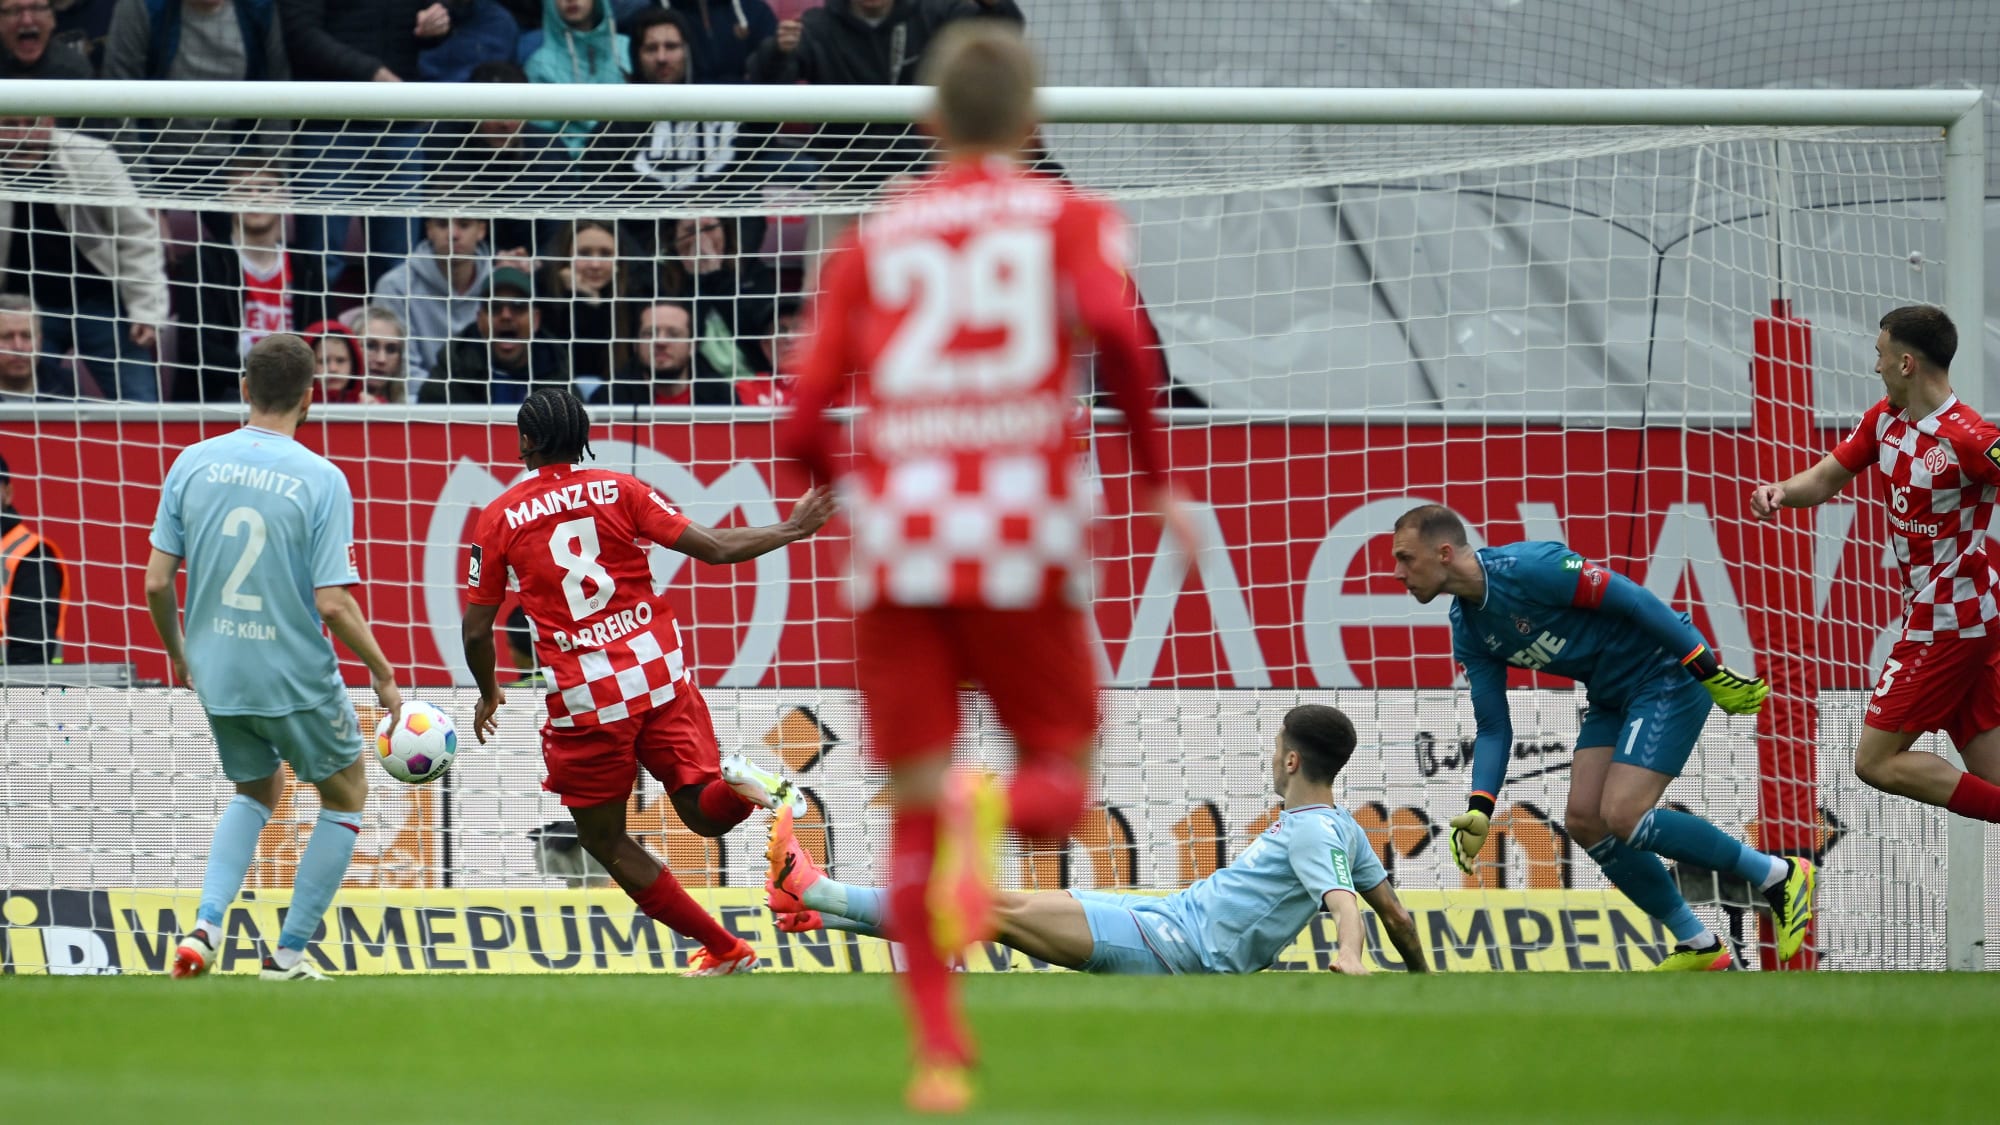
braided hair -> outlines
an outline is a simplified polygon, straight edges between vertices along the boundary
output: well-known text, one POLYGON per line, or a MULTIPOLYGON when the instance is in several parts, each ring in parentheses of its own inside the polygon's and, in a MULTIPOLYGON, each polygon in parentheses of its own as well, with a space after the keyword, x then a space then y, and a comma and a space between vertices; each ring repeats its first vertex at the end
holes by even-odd
POLYGON ((546 464, 574 464, 591 455, 589 440, 590 420, 583 402, 567 388, 549 388, 535 391, 526 397, 517 414, 517 426, 525 446, 546 464))

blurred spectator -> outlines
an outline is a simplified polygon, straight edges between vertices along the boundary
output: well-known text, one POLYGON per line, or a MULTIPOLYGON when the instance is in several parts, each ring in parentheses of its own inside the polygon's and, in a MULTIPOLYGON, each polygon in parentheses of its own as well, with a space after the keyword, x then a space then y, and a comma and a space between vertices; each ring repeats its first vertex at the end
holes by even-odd
MULTIPOLYGON (((291 76, 274 0, 117 0, 105 48, 102 75, 106 79, 287 81, 291 76)), ((241 152, 260 123, 251 119, 227 120, 179 119, 168 121, 136 121, 119 133, 128 161, 140 158, 155 169, 184 168, 192 161, 197 169, 211 169, 241 152)), ((278 123, 266 122, 255 140, 266 159, 282 149, 284 128, 278 123)))
POLYGON ((182 257, 172 273, 172 306, 182 330, 172 385, 175 400, 232 404, 239 401, 243 358, 257 341, 277 332, 293 332, 324 317, 326 290, 319 257, 288 250, 285 239, 287 197, 282 177, 269 165, 246 163, 232 167, 227 198, 246 210, 204 216, 208 230, 192 252, 182 257))
POLYGON ((446 0, 453 31, 442 43, 423 50, 419 56, 419 79, 428 82, 468 82, 475 68, 490 61, 514 59, 522 29, 511 13, 495 0, 446 0))
POLYGON ((441 369, 420 388, 419 401, 426 403, 514 405, 522 402, 531 391, 569 382, 563 348, 538 336, 539 314, 535 306, 532 281, 528 273, 514 265, 501 265, 487 278, 486 299, 477 312, 474 335, 454 340, 441 369))
MULTIPOLYGON (((927 43, 929 23, 921 17, 918 0, 827 0, 825 6, 804 11, 800 19, 781 21, 772 37, 758 48, 749 62, 749 78, 756 82, 828 85, 907 85, 916 83, 917 64, 927 43)), ((819 128, 813 151, 823 162, 821 183, 870 187, 921 162, 931 147, 928 140, 902 124, 828 124, 819 128)))
POLYGON ((101 68, 104 45, 117 0, 52 0, 56 24, 54 36, 57 42, 70 42, 85 56, 94 74, 101 68))
MULTIPOLYGON (((439 203, 494 201, 523 206, 569 199, 574 167, 568 151, 553 134, 528 128, 521 120, 482 120, 474 122, 441 122, 431 136, 431 195, 439 203)), ((560 221, 500 217, 491 221, 491 243, 506 252, 526 255, 552 240, 560 228, 560 221)), ((515 84, 529 81, 518 63, 502 60, 482 63, 471 71, 470 82, 515 84)))
POLYGON ((648 306, 640 313, 637 343, 627 364, 607 384, 580 380, 575 391, 588 403, 619 405, 730 405, 735 400, 729 383, 706 369, 695 353, 691 307, 681 302, 661 301, 648 306))
POLYGON ((433 218, 425 220, 426 245, 417 249, 407 261, 384 274, 375 288, 375 302, 395 313, 408 333, 410 378, 419 386, 433 372, 448 342, 472 325, 483 305, 486 278, 494 266, 486 244, 487 224, 483 219, 457 218, 433 218))
POLYGON ((69 38, 57 39, 54 9, 49 0, 0 0, 0 78, 92 79, 96 76, 83 48, 69 38))
POLYGON ((317 358, 313 399, 314 403, 353 404, 373 401, 367 394, 361 343, 348 327, 337 320, 322 320, 307 327, 301 335, 317 358))
POLYGON ((28 293, 43 314, 43 334, 48 350, 61 355, 73 346, 107 395, 131 401, 157 402, 160 390, 152 351, 169 309, 162 243, 156 219, 144 208, 126 204, 57 204, 47 201, 50 194, 130 200, 136 194, 121 160, 105 141, 55 127, 50 118, 0 118, 0 258, 7 280, 1 290, 28 293))
POLYGON ((49 362, 42 350, 39 315, 31 299, 21 294, 0 293, 0 402, 62 401, 75 399, 74 389, 58 364, 49 362))
POLYGON ((776 320, 771 332, 748 343, 762 360, 756 374, 738 379, 734 384, 736 402, 751 406, 782 406, 790 403, 803 343, 803 303, 799 298, 788 296, 779 299, 776 306, 776 320))
MULTIPOLYGON (((629 59, 626 37, 617 33, 615 20, 605 0, 545 0, 542 44, 527 61, 525 69, 531 82, 566 84, 623 84, 629 59)), ((537 121, 534 126, 559 134, 572 155, 582 152, 598 123, 594 121, 537 121)))
POLYGON ((720 376, 731 381, 757 372, 757 361, 742 346, 749 338, 768 334, 776 312, 776 274, 762 258, 738 252, 738 226, 735 220, 706 216, 673 221, 667 246, 663 247, 656 291, 660 296, 688 299, 695 314, 695 331, 705 362, 720 376))
MULTIPOLYGON (((280 22, 294 77, 302 81, 418 81, 420 50, 442 42, 451 30, 451 15, 444 3, 424 0, 279 0, 280 22)), ((421 138, 426 128, 424 124, 337 120, 303 121, 294 144, 294 154, 303 164, 298 186, 312 193, 344 196, 363 191, 412 191, 422 184, 421 138)), ((370 280, 410 251, 414 236, 411 222, 399 216, 374 216, 367 219, 365 252, 370 280)), ((303 250, 330 253, 325 267, 330 282, 339 278, 349 264, 343 255, 350 216, 302 216, 298 224, 298 247, 303 250)))
POLYGON ((577 220, 562 231, 552 248, 541 288, 541 332, 547 338, 568 344, 571 377, 609 379, 623 362, 635 316, 627 264, 638 255, 635 247, 621 238, 614 224, 600 220, 577 220))
POLYGON ((763 0, 671 0, 671 7, 686 18, 694 57, 694 81, 702 83, 744 83, 752 54, 772 36, 777 26, 777 19, 770 5, 763 0))
POLYGON ((395 313, 380 306, 365 304, 342 315, 341 320, 362 339, 365 369, 364 397, 368 402, 404 403, 409 400, 410 386, 406 327, 395 313))
MULTIPOLYGON (((667 192, 686 191, 722 177, 736 159, 736 121, 614 121, 605 123, 592 135, 579 171, 593 183, 618 192, 638 188, 667 192)), ((630 83, 648 85, 678 85, 694 82, 689 25, 682 13, 654 8, 641 14, 628 27, 630 83)))
POLYGON ((53 664, 63 662, 64 625, 69 595, 68 570, 57 547, 39 536, 14 508, 14 490, 9 463, 0 455, 0 630, 5 664, 53 664))

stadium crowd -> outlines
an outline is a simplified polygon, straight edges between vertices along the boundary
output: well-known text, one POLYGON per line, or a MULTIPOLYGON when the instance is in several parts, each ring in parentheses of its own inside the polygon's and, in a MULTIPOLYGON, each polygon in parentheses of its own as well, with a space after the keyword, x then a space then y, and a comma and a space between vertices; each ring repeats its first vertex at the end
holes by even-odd
MULTIPOLYGON (((256 341, 281 330, 304 334, 321 357, 320 401, 515 404, 539 386, 568 385, 591 404, 783 405, 803 302, 820 249, 849 217, 786 215, 784 200, 831 187, 864 192, 925 162, 931 142, 905 126, 805 126, 747 122, 571 122, 149 121, 0 118, 0 289, 33 338, 29 378, 8 378, 8 400, 237 403, 241 359, 256 341), (521 201, 615 200, 617 213, 689 213, 701 192, 733 183, 765 192, 771 216, 639 219, 521 218, 521 201), (296 213, 297 198, 371 201, 386 191, 422 201, 395 214, 363 204, 350 216, 296 213), (212 209, 156 212, 110 199, 171 193, 212 209), (66 189, 107 197, 101 206, 53 202, 66 189)), ((973 17, 1026 22, 1011 0, 0 0, 0 73, 8 77, 274 81, 912 84, 927 43, 946 23, 973 17)))

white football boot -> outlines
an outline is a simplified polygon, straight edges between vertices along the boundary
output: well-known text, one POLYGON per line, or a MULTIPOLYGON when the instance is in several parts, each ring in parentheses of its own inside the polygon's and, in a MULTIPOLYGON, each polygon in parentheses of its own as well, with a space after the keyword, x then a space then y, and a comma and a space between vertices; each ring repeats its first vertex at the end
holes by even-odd
POLYGON ((808 808, 805 796, 790 780, 757 765, 740 751, 724 756, 720 764, 721 775, 726 784, 744 798, 761 807, 775 811, 781 807, 790 807, 795 817, 803 816, 808 808))

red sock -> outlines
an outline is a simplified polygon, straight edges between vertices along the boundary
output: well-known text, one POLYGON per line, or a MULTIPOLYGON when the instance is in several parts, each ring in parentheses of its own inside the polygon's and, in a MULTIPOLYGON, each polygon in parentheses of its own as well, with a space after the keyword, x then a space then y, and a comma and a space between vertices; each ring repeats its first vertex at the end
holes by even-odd
POLYGON ((2000 787, 1968 772, 1963 774, 1946 804, 1946 808, 1953 813, 1970 818, 2000 824, 2000 787))
POLYGON ((891 849, 892 855, 887 924, 888 937, 902 944, 907 968, 899 978, 914 1028, 918 1055, 927 1059, 970 1063, 971 1054, 969 1037, 956 1010, 955 989, 950 969, 935 949, 931 933, 931 918, 926 900, 939 822, 936 808, 898 809, 892 829, 891 849))
POLYGON ((660 875, 654 883, 634 898, 637 905, 649 917, 663 923, 676 932, 697 940, 712 953, 720 957, 734 948, 738 939, 726 930, 689 895, 670 870, 662 868, 660 875))
POLYGON ((698 793, 698 807, 703 817, 720 826, 732 827, 744 821, 757 806, 730 787, 723 780, 717 779, 706 784, 698 793))
POLYGON ((1084 811, 1087 799, 1088 781, 1084 771, 1075 762, 1062 758, 1046 757, 1024 762, 1017 771, 1009 793, 1009 811, 1013 830, 1026 840, 1058 844, 1073 832, 1084 811))

